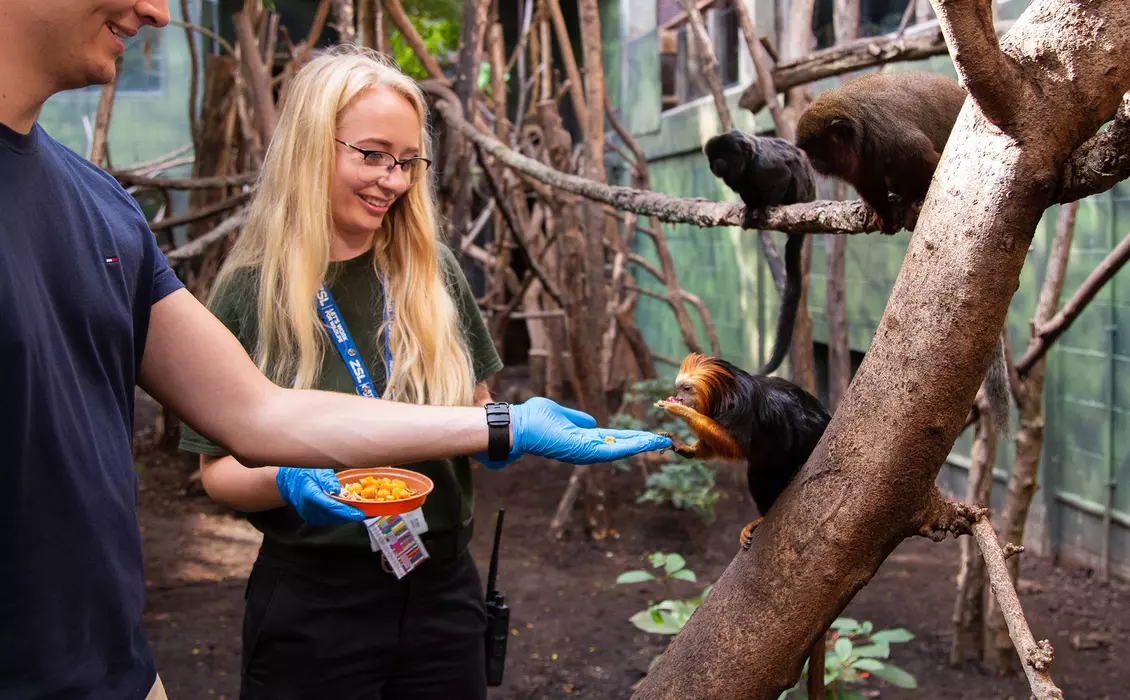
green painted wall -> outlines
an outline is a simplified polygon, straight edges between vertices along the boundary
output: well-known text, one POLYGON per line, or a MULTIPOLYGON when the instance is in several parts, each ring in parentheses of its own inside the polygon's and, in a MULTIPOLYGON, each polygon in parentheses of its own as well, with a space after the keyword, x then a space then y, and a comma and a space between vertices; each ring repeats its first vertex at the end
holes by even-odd
MULTIPOLYGON (((1130 285, 1122 272, 1100 294, 1047 356, 1046 401, 1046 445, 1029 530, 1034 550, 1059 552, 1068 560, 1096 566, 1107 536, 1112 569, 1130 575, 1130 313, 1130 285), (1102 518, 1107 495, 1112 495, 1111 527, 1107 530, 1102 518)), ((619 27, 626 68, 620 83, 610 74, 610 93, 624 91, 623 119, 648 156, 653 189, 674 195, 735 202, 738 198, 710 173, 700 146, 721 129, 710 97, 661 113, 655 0, 610 0, 628 20, 619 27)), ((683 225, 664 225, 681 286, 703 298, 713 314, 724 358, 755 368, 769 352, 779 299, 759 250, 756 233, 733 227, 704 229, 683 225)), ((890 237, 879 234, 852 236, 847 247, 846 282, 849 339, 853 351, 865 352, 880 320, 911 236, 905 231, 890 237)), ((1094 267, 1130 229, 1130 186, 1124 183, 1116 189, 1081 202, 1064 300, 1068 299, 1094 267)), ((1057 211, 1054 206, 1043 215, 1007 317, 1012 349, 1017 358, 1027 346, 1029 325, 1042 284, 1057 211)), ((663 302, 644 297, 636 316, 647 340, 656 352, 678 359, 687 351, 670 310, 663 302)), ((814 236, 808 305, 816 343, 826 343, 826 237, 814 236)), ((737 128, 749 131, 773 128, 766 110, 754 117, 735 105, 741 89, 752 81, 752 70, 743 42, 740 85, 727 91, 737 128)), ((938 482, 955 494, 963 494, 971 439, 969 430, 957 442, 938 482)), ((1004 487, 1015 454, 1010 440, 998 444, 996 507, 1003 505, 1004 487)), ((926 61, 891 65, 888 70, 925 69, 955 75, 948 55, 926 61)), ((773 33, 773 0, 750 0, 761 33, 773 33)), ((637 248, 646 259, 656 261, 652 244, 643 236, 637 248)), ((1002 7, 1002 17, 1015 18, 1023 11, 1025 2, 1002 7)), ((660 289, 646 272, 636 271, 641 287, 660 289)), ((814 93, 835 83, 834 78, 812 86, 814 93)), ((779 251, 786 236, 775 232, 779 251)), ((659 366, 660 371, 672 375, 675 368, 659 366)), ((698 339, 708 348, 700 326, 698 339)))

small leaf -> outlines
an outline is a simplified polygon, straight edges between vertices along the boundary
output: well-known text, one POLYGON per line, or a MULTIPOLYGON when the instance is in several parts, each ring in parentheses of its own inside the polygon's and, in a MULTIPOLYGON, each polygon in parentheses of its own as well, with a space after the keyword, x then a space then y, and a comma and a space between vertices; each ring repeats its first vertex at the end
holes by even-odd
POLYGON ((859 657, 880 658, 888 658, 890 654, 890 647, 888 642, 882 640, 872 644, 858 646, 854 648, 854 654, 859 657))
POLYGON ((633 570, 622 573, 615 579, 617 584, 636 583, 650 581, 655 579, 654 575, 647 571, 643 570, 633 570))
POLYGON ((836 700, 870 700, 870 698, 859 691, 851 688, 843 688, 836 691, 835 696, 836 700))
POLYGON ((835 619, 830 628, 843 633, 848 633, 858 629, 859 623, 855 619, 844 617, 835 619))
POLYGON ((263 0, 263 5, 266 10, 271 12, 275 12, 275 5, 274 0, 263 0))
POLYGON ((697 582, 696 576, 692 570, 686 569, 680 569, 672 574, 672 578, 694 582, 697 582))
POLYGON ((685 567, 685 559, 680 554, 674 553, 669 555, 665 563, 666 571, 668 575, 671 575, 685 567))
POLYGON ((851 665, 858 671, 862 671, 874 673, 878 670, 882 670, 886 665, 882 662, 873 658, 859 658, 851 665))
POLYGON ((917 684, 916 680, 913 676, 902 669, 891 664, 884 664, 882 668, 872 671, 873 676, 898 687, 909 689, 917 688, 917 684))
POLYGON ((914 635, 908 630, 904 628, 894 628, 896 629, 882 630, 871 634, 871 641, 903 642, 907 642, 914 639, 914 635))
POLYGON ((873 626, 872 622, 868 621, 864 621, 861 625, 859 630, 859 634, 865 636, 870 634, 873 630, 873 626))
POLYGON ((835 653, 842 659, 847 660, 851 655, 853 646, 851 640, 846 637, 841 637, 836 640, 834 647, 835 653))

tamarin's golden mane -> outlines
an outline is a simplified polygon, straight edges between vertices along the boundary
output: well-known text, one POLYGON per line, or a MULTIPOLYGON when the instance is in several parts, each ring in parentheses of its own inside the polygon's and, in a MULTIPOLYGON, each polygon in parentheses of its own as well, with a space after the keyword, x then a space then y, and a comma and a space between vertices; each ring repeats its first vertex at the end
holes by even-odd
POLYGON ((713 417, 719 406, 719 402, 722 397, 736 390, 736 380, 728 368, 714 358, 698 353, 690 353, 684 358, 679 371, 679 377, 693 385, 700 400, 699 412, 713 417))

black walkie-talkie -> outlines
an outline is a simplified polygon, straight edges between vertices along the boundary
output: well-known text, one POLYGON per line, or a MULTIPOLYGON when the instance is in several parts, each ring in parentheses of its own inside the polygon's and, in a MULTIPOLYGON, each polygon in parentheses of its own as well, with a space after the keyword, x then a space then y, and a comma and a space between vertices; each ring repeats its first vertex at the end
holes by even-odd
POLYGON ((499 509, 493 548, 486 587, 486 602, 487 624, 485 641, 487 686, 497 686, 502 683, 509 630, 509 609, 503 597, 495 588, 496 583, 500 541, 504 510, 499 509))

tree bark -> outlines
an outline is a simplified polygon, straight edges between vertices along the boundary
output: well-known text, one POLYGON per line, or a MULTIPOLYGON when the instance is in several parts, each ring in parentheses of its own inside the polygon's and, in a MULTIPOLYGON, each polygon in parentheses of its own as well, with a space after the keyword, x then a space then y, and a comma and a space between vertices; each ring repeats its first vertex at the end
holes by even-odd
MULTIPOLYGON (((813 455, 756 529, 750 549, 739 553, 636 691, 636 699, 671 698, 774 700, 798 679, 806 652, 903 539, 920 533, 938 537, 932 522, 942 514, 935 479, 963 424, 997 342, 1034 231, 1071 153, 1114 115, 1120 98, 1130 87, 1130 5, 1119 0, 1033 0, 1001 43, 1021 82, 1005 94, 982 93, 967 101, 948 141, 886 309, 864 361, 813 455), (979 105, 988 100, 1015 102, 1004 129, 991 125, 979 105)), ((980 25, 973 23, 948 36, 959 74, 969 68, 955 57, 970 57, 960 47, 980 25)), ((952 12, 969 9, 971 2, 953 2, 952 12)))
MULTIPOLYGON (((960 667, 968 656, 978 660, 982 659, 984 634, 986 574, 984 560, 973 538, 960 538, 961 562, 957 577, 957 592, 952 620, 954 624, 954 635, 950 651, 950 665, 960 667)), ((982 387, 977 403, 978 421, 976 425, 970 457, 971 463, 966 486, 965 503, 990 508, 993 482, 993 468, 996 457, 997 435, 989 414, 982 387)))
MULTIPOLYGON (((1034 363, 1015 391, 1020 419, 1016 439, 1016 452, 1003 512, 1001 538, 1005 541, 1023 545, 1026 523, 1030 506, 1037 487, 1037 479, 1044 436, 1043 400, 1045 371, 1043 359, 1034 363)), ((1078 201, 1059 207, 1055 234, 1049 256, 1046 273, 1032 326, 1039 329, 1054 316, 1060 302, 1073 240, 1078 201)), ((994 600, 992 600, 985 630, 986 643, 985 658, 987 665, 1002 674, 1018 670, 1017 658, 1005 621, 994 600)), ((1020 555, 1006 560, 1007 571, 1015 587, 1019 577, 1020 555)), ((1032 336, 1030 343, 1038 342, 1038 337, 1032 336)))

